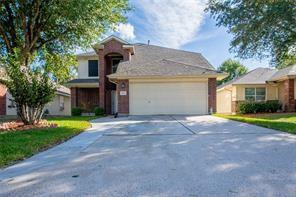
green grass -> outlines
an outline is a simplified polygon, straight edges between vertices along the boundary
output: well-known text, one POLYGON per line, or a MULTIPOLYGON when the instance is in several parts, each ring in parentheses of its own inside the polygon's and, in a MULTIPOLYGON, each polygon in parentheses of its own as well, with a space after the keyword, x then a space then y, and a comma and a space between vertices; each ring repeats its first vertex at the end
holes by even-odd
POLYGON ((6 132, 0 133, 0 167, 3 167, 13 163, 31 156, 36 153, 49 148, 66 140, 78 134, 84 130, 90 127, 90 123, 88 121, 96 117, 54 117, 52 118, 48 118, 48 122, 57 123, 59 127, 55 128, 36 129, 24 131, 6 132))
POLYGON ((244 122, 264 127, 282 131, 294 134, 296 134, 296 115, 295 113, 293 114, 266 114, 246 115, 233 115, 215 114, 215 116, 237 121, 244 122))

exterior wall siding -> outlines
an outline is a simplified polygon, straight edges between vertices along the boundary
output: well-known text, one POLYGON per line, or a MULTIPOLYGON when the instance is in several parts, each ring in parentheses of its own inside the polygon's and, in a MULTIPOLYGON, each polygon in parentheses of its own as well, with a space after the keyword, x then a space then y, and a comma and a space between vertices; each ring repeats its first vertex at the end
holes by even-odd
POLYGON ((234 95, 235 97, 235 101, 244 101, 245 99, 245 88, 249 88, 264 87, 266 88, 266 100, 277 100, 279 99, 278 94, 278 86, 266 84, 267 85, 237 85, 233 86, 236 88, 236 94, 234 95))
POLYGON ((232 93, 231 89, 224 89, 220 91, 217 91, 217 112, 220 113, 231 113, 232 111, 232 93))
POLYGON ((216 87, 217 85, 216 78, 209 78, 208 81, 208 107, 209 113, 215 113, 216 111, 216 87))
MULTIPOLYGON (((99 78, 97 77, 89 77, 88 74, 88 60, 98 60, 98 55, 97 57, 93 56, 95 57, 81 58, 79 58, 78 61, 78 77, 79 79, 94 78, 99 78)), ((98 72, 100 72, 99 70, 100 70, 100 66, 98 65, 99 68, 98 68, 98 72)))

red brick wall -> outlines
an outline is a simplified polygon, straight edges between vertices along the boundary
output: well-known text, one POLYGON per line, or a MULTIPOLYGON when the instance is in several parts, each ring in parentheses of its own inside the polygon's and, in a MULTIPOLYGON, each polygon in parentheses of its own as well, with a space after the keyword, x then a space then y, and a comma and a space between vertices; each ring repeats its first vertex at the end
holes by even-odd
POLYGON ((294 112, 295 110, 295 106, 294 89, 294 79, 288 79, 284 81, 284 97, 283 110, 286 112, 294 112))
POLYGON ((208 81, 208 109, 210 114, 211 110, 212 108, 212 112, 216 112, 216 78, 209 78, 208 81))
POLYGON ((99 106, 99 88, 71 88, 71 106, 74 107, 92 107, 99 106))
POLYGON ((72 107, 77 107, 77 98, 76 91, 77 93, 77 88, 73 88, 73 87, 69 90, 71 90, 71 107, 74 108, 72 107))
POLYGON ((110 41, 104 44, 104 49, 100 49, 98 52, 99 58, 100 74, 99 72, 100 80, 100 104, 99 102, 100 107, 101 107, 105 109, 106 113, 110 113, 111 111, 111 92, 107 91, 106 85, 108 83, 106 75, 107 75, 106 60, 105 56, 111 53, 115 53, 119 54, 123 56, 123 61, 126 61, 130 59, 130 53, 127 49, 123 49, 122 45, 123 44, 115 40, 110 40, 110 41))
POLYGON ((127 80, 122 80, 118 82, 117 86, 118 102, 118 113, 121 114, 129 114, 129 81, 127 80), (120 91, 126 91, 126 95, 120 95, 120 91))
POLYGON ((6 93, 7 91, 5 86, 0 84, 0 115, 6 115, 6 93))

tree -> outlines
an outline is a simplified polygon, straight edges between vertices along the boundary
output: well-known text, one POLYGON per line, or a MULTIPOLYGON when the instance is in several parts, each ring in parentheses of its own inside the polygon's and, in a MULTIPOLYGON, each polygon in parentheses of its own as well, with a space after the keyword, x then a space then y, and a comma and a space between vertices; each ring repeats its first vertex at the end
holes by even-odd
POLYGON ((292 63, 296 63, 296 0, 254 0, 250 1, 242 0, 210 0, 206 10, 211 13, 212 17, 217 20, 217 26, 224 26, 228 28, 228 32, 232 33, 234 37, 232 41, 230 50, 236 53, 238 57, 244 58, 257 57, 261 58, 266 57, 271 57, 271 63, 279 67, 284 67, 292 63))
POLYGON ((7 80, 0 79, 8 88, 15 100, 18 114, 25 124, 33 124, 38 123, 42 115, 42 111, 45 104, 52 100, 56 89, 57 85, 66 81, 71 75, 71 67, 75 64, 73 52, 77 47, 87 48, 105 32, 119 23, 125 21, 125 13, 130 9, 127 0, 1 0, 0 5, 0 65, 4 65, 7 75, 7 80))
POLYGON ((228 77, 227 77, 220 81, 218 81, 218 85, 222 84, 240 76, 246 73, 247 73, 248 69, 238 61, 230 59, 229 59, 225 61, 224 61, 220 67, 218 67, 218 70, 223 72, 228 73, 228 77))

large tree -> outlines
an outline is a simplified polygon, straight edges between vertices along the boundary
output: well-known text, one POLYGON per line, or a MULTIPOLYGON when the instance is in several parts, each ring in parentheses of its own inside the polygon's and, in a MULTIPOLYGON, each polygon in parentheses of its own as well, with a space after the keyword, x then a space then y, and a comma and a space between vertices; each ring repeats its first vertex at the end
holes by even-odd
POLYGON ((290 64, 296 63, 296 0, 210 0, 207 9, 216 20, 218 26, 224 26, 228 28, 228 31, 234 35, 234 37, 231 43, 231 51, 235 52, 239 57, 244 58, 257 57, 261 58, 266 57, 271 57, 272 63, 278 67, 284 67, 290 64))
POLYGON ((248 69, 242 64, 238 61, 230 59, 229 59, 225 61, 218 67, 218 70, 224 72, 228 74, 228 76, 222 80, 218 81, 218 85, 222 84, 240 76, 246 73, 247 73, 248 69))
POLYGON ((86 48, 90 46, 101 34, 120 23, 125 21, 125 12, 129 10, 129 6, 127 0, 0 0, 0 65, 4 66, 6 71, 8 80, 1 80, 8 88, 15 100, 17 107, 18 114, 25 124, 33 124, 38 123, 42 115, 42 111, 45 104, 52 100, 56 86, 68 79, 70 75, 71 67, 74 63, 73 51, 78 47, 86 48))

